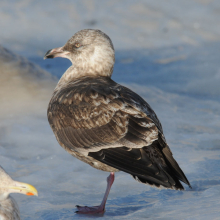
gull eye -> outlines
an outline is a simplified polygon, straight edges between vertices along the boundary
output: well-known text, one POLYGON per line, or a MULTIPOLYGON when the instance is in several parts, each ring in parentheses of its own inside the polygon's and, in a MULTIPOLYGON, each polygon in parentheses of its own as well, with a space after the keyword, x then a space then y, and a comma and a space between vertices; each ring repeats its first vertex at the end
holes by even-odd
POLYGON ((78 48, 82 45, 79 43, 75 43, 74 47, 75 46, 77 48, 78 48))

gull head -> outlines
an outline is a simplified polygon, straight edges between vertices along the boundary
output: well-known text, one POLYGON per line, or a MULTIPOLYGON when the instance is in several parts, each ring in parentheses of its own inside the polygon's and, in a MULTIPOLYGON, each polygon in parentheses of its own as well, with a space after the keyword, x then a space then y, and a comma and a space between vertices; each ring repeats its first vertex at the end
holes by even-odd
POLYGON ((29 184, 15 181, 7 174, 1 166, 0 167, 0 201, 4 200, 5 199, 9 196, 10 193, 19 193, 31 196, 35 195, 36 197, 38 194, 38 193, 35 187, 29 184))
POLYGON ((111 39, 106 34, 99 30, 90 29, 86 29, 80 31, 75 34, 68 40, 64 46, 56 48, 50 50, 45 54, 44 59, 59 57, 67 58, 71 61, 74 68, 79 72, 90 75, 106 76, 110 77, 112 73, 115 60, 115 56, 114 49, 111 39))

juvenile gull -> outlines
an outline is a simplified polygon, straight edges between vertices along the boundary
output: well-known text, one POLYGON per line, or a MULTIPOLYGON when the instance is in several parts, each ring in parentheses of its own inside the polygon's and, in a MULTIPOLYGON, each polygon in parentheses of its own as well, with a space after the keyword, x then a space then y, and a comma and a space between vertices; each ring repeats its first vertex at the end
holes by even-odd
POLYGON ((48 107, 48 120, 53 131, 59 143, 67 152, 95 168, 104 171, 111 172, 107 180, 107 187, 105 195, 100 206, 89 207, 77 206, 77 213, 91 214, 104 212, 107 198, 112 184, 114 180, 114 172, 121 170, 132 175, 135 180, 152 186, 183 190, 184 189, 180 181, 190 185, 185 175, 175 160, 163 134, 162 126, 155 113, 147 102, 138 95, 129 89, 114 82, 111 77, 115 60, 113 44, 108 36, 99 30, 86 29, 78 32, 68 40, 64 46, 50 50, 46 53, 44 59, 49 58, 62 57, 67 58, 73 63, 63 75, 59 81, 54 91, 48 107))
POLYGON ((31 185, 28 184, 15 181, 7 174, 1 166, 0 167, 0 220, 20 220, 19 210, 16 201, 8 194, 13 193, 19 193, 29 195, 29 196, 38 195, 36 188, 31 185))

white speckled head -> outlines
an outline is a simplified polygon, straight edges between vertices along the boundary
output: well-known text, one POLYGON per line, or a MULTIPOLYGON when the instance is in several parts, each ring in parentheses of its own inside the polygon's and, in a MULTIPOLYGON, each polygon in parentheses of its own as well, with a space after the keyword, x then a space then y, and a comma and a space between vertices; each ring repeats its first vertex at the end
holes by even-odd
MULTIPOLYGON (((71 61, 74 68, 70 69, 73 74, 77 77, 90 75, 93 76, 104 76, 111 77, 115 60, 114 52, 114 48, 110 38, 106 34, 99 30, 86 29, 78 32, 70 38, 67 42, 63 47, 57 48, 51 50, 46 53, 45 58, 63 57, 67 58, 71 61)), ((68 70, 65 76, 69 75, 68 70)))
POLYGON ((7 188, 4 186, 8 186, 12 184, 13 182, 12 178, 7 174, 1 166, 0 167, 0 200, 1 200, 8 197, 9 193, 7 188))
POLYGON ((4 200, 5 199, 9 196, 10 193, 19 193, 29 195, 38 195, 37 190, 33 186, 28 184, 15 181, 7 174, 1 166, 0 167, 0 201, 4 200))

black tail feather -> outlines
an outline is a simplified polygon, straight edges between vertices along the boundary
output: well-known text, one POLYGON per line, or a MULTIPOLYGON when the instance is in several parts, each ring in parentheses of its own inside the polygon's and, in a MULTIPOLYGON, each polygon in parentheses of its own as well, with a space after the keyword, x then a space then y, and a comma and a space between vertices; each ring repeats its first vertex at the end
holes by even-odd
POLYGON ((126 147, 103 149, 102 152, 102 156, 100 156, 100 152, 90 152, 89 156, 101 162, 120 170, 128 173, 132 175, 134 179, 142 183, 143 183, 158 187, 162 186, 168 188, 180 190, 184 189, 179 179, 190 186, 189 182, 173 157, 171 152, 167 145, 167 149, 163 148, 161 151, 161 146, 158 146, 160 142, 156 141, 152 145, 141 148, 133 148, 129 151, 126 147))

